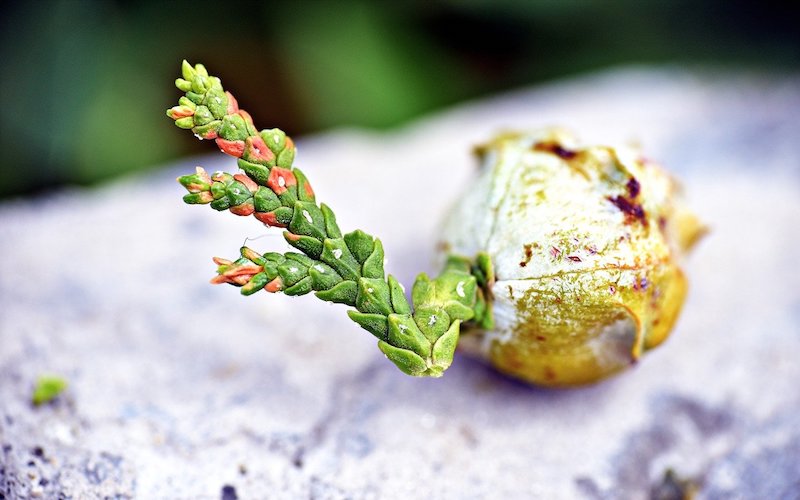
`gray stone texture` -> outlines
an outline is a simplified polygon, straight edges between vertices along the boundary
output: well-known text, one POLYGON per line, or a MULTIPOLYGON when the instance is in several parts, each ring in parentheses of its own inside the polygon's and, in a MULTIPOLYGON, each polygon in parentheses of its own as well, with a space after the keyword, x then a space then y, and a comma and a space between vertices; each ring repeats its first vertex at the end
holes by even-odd
MULTIPOLYGON (((298 140, 298 165, 309 175, 319 199, 333 206, 344 231, 359 227, 383 238, 389 270, 408 285, 418 271, 433 272, 437 224, 475 173, 470 148, 501 129, 565 125, 589 143, 633 141, 683 179, 689 203, 713 230, 686 262, 691 294, 672 337, 629 372, 594 386, 571 390, 545 390, 507 379, 483 364, 460 355, 441 380, 406 377, 380 354, 373 338, 348 319, 342 306, 263 293, 246 299, 229 287, 211 287, 212 255, 235 256, 245 237, 259 251, 286 249, 279 233, 248 219, 183 205, 175 176, 201 166, 232 171, 236 163, 218 153, 94 189, 67 189, 52 195, 0 203, 0 498, 285 499, 457 498, 638 499, 681 489, 665 478, 666 470, 697 487, 700 498, 800 498, 800 213, 800 77, 635 68, 612 71, 467 104, 385 134, 348 129, 298 140), (62 373, 70 388, 55 403, 34 409, 29 402, 34 381, 42 373, 62 373)), ((262 117, 254 117, 261 127, 280 125, 262 117)), ((187 134, 175 129, 176 142, 187 134)))

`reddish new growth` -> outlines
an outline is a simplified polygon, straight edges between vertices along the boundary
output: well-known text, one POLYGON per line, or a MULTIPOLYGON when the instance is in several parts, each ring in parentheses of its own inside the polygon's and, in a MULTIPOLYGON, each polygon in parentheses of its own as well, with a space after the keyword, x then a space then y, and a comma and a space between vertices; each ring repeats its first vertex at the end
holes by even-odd
POLYGON ((288 226, 280 222, 277 218, 275 212, 256 212, 254 215, 255 218, 266 225, 272 227, 277 227, 284 228, 288 226))
POLYGON ((216 143, 219 148, 222 152, 235 157, 239 158, 243 155, 245 146, 245 142, 241 140, 232 141, 217 137, 216 139, 216 143))
POLYGON ((314 197, 316 195, 315 194, 310 183, 308 182, 307 181, 304 185, 306 194, 310 197, 314 197))
MULTIPOLYGON (((239 286, 246 286, 258 274, 264 271, 263 266, 250 263, 246 264, 239 264, 230 260, 214 256, 213 260, 219 267, 219 274, 210 280, 210 284, 222 284, 227 283, 239 286)), ((278 276, 265 285, 264 288, 267 292, 274 293, 281 291, 283 288, 283 280, 278 276)))
POLYGON ((194 110, 187 106, 176 106, 170 109, 170 117, 176 120, 194 115, 194 110))
POLYGON ((245 145, 246 159, 258 162, 269 162, 275 159, 275 154, 269 149, 263 139, 258 135, 255 136, 249 136, 245 141, 245 145))
MULTIPOLYGON (((227 98, 227 106, 226 113, 230 115, 231 114, 238 113, 240 110, 238 105, 238 101, 235 98, 229 91, 224 91, 227 98)), ((249 117, 249 113, 246 115, 249 117)))
POLYGON ((191 193, 199 193, 207 191, 208 186, 212 184, 212 179, 205 170, 201 167, 196 167, 196 181, 185 184, 186 189, 191 193))
POLYGON ((270 172, 267 183, 267 185, 276 195, 280 195, 287 191, 289 187, 295 186, 297 182, 295 175, 289 170, 278 167, 273 167, 270 172))
MULTIPOLYGON (((221 151, 229 155, 237 158, 241 158, 245 151, 246 144, 244 140, 227 140, 221 137, 217 137, 215 132, 212 137, 203 137, 207 139, 216 138, 216 143, 221 151)), ((251 116, 248 112, 239 109, 238 104, 235 98, 231 93, 226 91, 225 94, 227 97, 227 114, 230 115, 238 114, 250 127, 253 127, 253 120, 251 116)), ((264 143, 264 149, 267 150, 266 146, 264 143)))
POLYGON ((242 265, 236 264, 232 261, 218 257, 214 257, 213 261, 222 268, 228 268, 210 280, 212 284, 219 284, 228 283, 242 286, 246 284, 257 274, 263 271, 263 267, 254 264, 242 265))

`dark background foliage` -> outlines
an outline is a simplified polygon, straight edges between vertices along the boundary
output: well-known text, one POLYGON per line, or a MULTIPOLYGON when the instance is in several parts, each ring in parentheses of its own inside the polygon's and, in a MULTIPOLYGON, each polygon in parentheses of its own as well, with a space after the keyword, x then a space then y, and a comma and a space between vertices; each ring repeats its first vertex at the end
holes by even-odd
POLYGON ((0 119, 0 197, 35 193, 64 184, 89 184, 135 170, 155 167, 179 156, 209 151, 185 134, 175 134, 163 113, 179 96, 172 86, 181 58, 203 63, 230 88, 262 127, 280 126, 293 136, 344 125, 386 129, 450 104, 496 92, 615 65, 640 64, 671 64, 745 68, 761 71, 796 71, 800 65, 800 9, 795 2, 727 0, 618 0, 612 1, 416 0, 385 2, 361 0, 276 2, 224 1, 45 0, 6 2, 0 28, 2 115, 0 119))

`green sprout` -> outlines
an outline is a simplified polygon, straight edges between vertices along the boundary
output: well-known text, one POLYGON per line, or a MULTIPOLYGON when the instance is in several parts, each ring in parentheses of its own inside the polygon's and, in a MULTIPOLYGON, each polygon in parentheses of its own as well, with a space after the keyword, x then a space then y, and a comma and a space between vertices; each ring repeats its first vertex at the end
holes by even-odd
POLYGON ((54 375, 42 375, 37 380, 32 395, 31 400, 34 405, 38 406, 52 402, 67 388, 68 384, 64 378, 54 375))
POLYGON ((207 204, 217 211, 227 211, 240 216, 252 216, 265 225, 284 229, 284 239, 299 252, 260 254, 245 245, 235 260, 215 258, 218 273, 211 283, 226 283, 239 287, 245 296, 262 290, 293 295, 315 294, 321 300, 350 305, 349 318, 378 338, 378 348, 404 372, 410 375, 438 377, 449 367, 464 323, 491 329, 492 319, 488 291, 494 279, 490 259, 483 253, 473 259, 457 256, 449 257, 441 274, 433 279, 420 273, 413 286, 409 304, 401 284, 384 270, 384 251, 380 240, 360 230, 342 234, 332 208, 318 202, 306 176, 293 165, 296 150, 293 141, 277 128, 257 130, 249 113, 240 109, 234 97, 223 89, 220 79, 209 75, 204 66, 183 61, 182 76, 174 84, 186 94, 167 113, 179 128, 190 130, 200 139, 214 140, 221 151, 236 158, 242 173, 232 174, 218 172, 210 175, 199 166, 195 173, 177 178, 189 193, 182 199, 188 204, 207 204))

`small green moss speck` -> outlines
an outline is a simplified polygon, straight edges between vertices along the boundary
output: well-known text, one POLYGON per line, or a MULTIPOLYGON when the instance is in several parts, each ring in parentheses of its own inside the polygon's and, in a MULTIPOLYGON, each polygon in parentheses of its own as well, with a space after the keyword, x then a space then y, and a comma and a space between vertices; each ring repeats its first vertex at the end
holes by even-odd
POLYGON ((67 381, 62 377, 50 375, 39 376, 32 395, 32 403, 37 406, 51 402, 63 392, 67 386, 67 381))

